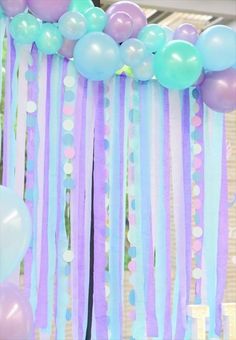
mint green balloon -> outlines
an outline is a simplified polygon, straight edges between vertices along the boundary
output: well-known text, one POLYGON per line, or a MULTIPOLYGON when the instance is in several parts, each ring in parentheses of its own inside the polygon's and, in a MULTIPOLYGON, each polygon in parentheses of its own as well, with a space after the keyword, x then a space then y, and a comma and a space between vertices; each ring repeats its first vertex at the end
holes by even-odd
POLYGON ((104 29, 107 23, 108 19, 107 15, 102 8, 94 7, 92 7, 85 12, 84 15, 87 21, 88 28, 88 32, 102 32, 104 29))
POLYGON ((39 33, 40 27, 40 22, 32 15, 28 13, 20 13, 13 18, 10 23, 10 32, 15 41, 20 44, 29 44, 33 43, 36 39, 39 33))
POLYGON ((69 10, 72 11, 77 11, 83 14, 89 9, 94 7, 94 4, 92 0, 71 0, 71 5, 70 3, 69 10))
POLYGON ((39 34, 36 40, 36 44, 39 50, 43 53, 49 55, 54 54, 58 52, 62 46, 63 42, 63 38, 57 27, 54 24, 46 23, 41 26, 41 28, 39 34))
POLYGON ((145 44, 149 51, 153 53, 158 51, 160 49, 165 45, 167 39, 165 30, 160 26, 156 24, 151 24, 144 26, 141 30, 138 35, 138 39, 140 39, 145 44))
POLYGON ((154 64, 154 70, 155 74, 161 85, 167 88, 172 89, 179 89, 179 90, 187 88, 191 86, 196 82, 200 75, 202 71, 202 63, 201 56, 199 52, 194 45, 190 43, 185 41, 176 40, 174 41, 170 41, 160 52, 155 55, 154 64))

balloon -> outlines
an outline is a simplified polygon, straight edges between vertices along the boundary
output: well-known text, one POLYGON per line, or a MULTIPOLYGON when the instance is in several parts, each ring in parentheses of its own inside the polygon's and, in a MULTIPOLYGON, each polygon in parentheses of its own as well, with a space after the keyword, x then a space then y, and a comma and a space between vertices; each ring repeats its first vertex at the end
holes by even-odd
POLYGON ((91 80, 105 80, 111 77, 120 66, 120 55, 119 48, 117 44, 111 37, 104 33, 100 32, 92 32, 87 34, 78 41, 75 47, 74 52, 74 57, 75 65, 78 71, 85 77, 91 80))
POLYGON ((89 9, 84 13, 84 15, 87 21, 88 28, 88 32, 95 32, 95 31, 99 32, 103 31, 107 23, 107 15, 102 8, 94 7, 89 9))
POLYGON ((134 67, 141 63, 147 55, 148 51, 146 47, 143 42, 137 39, 133 38, 127 40, 120 46, 121 57, 124 63, 125 64, 129 66, 134 67))
POLYGON ((70 40, 77 40, 79 39, 86 33, 87 29, 87 25, 85 17, 81 14, 77 12, 67 12, 59 19, 58 26, 59 30, 64 37, 70 40))
POLYGON ((175 40, 168 43, 160 52, 155 55, 154 68, 155 73, 161 85, 168 88, 175 89, 184 89, 189 87, 194 84, 199 77, 201 73, 202 69, 202 64, 200 55, 198 51, 195 46, 187 42, 175 40))
POLYGON ((43 20, 43 21, 52 22, 56 22, 68 9, 70 2, 70 0, 56 0, 58 1, 52 0, 28 0, 28 6, 31 12, 37 17, 43 20))
POLYGON ((176 40, 182 40, 187 41, 193 44, 195 44, 197 41, 199 35, 197 29, 191 24, 185 23, 177 27, 177 29, 175 30, 173 39, 176 40))
POLYGON ((76 42, 77 41, 73 40, 64 39, 63 44, 61 48, 58 53, 64 56, 69 59, 71 59, 73 57, 74 49, 76 42))
POLYGON ((7 16, 12 17, 22 12, 24 12, 27 6, 27 4, 26 0, 0 0, 0 5, 2 8, 4 12, 7 16))
POLYGON ((197 86, 201 85, 203 82, 205 78, 205 74, 202 70, 202 72, 197 80, 194 85, 197 86))
POLYGON ((155 55, 151 54, 146 57, 145 58, 139 65, 134 68, 133 69, 134 78, 138 80, 145 81, 152 79, 152 78, 154 74, 154 56, 155 55))
POLYGON ((0 285, 0 340, 31 340, 33 335, 33 318, 31 306, 24 296, 22 292, 14 285, 9 283, 5 283, 7 284, 0 285))
POLYGON ((28 13, 22 13, 17 15, 16 15, 12 20, 10 24, 10 33, 17 43, 22 44, 30 44, 34 42, 37 37, 40 28, 40 24, 38 20, 35 17, 28 13))
POLYGON ((164 29, 158 25, 154 24, 150 24, 142 28, 138 35, 138 39, 139 39, 144 42, 144 43, 147 47, 149 51, 153 53, 157 51, 161 48, 163 47, 166 42, 166 34, 164 29))
POLYGON ((0 19, 4 17, 4 12, 1 6, 0 7, 0 19))
POLYGON ((1 282, 11 275, 14 270, 15 270, 22 260, 29 246, 31 239, 31 233, 32 233, 30 216, 27 208, 23 201, 12 191, 6 187, 0 186, 0 258, 0 282, 1 282))
POLYGON ((132 2, 128 1, 120 1, 113 4, 108 8, 107 13, 109 16, 117 12, 124 12, 126 13, 132 18, 133 22, 133 32, 131 36, 132 37, 136 37, 141 29, 147 24, 147 19, 145 14, 141 8, 136 4, 132 2))
POLYGON ((207 28, 201 35, 198 40, 196 45, 202 56, 204 68, 210 71, 218 71, 226 69, 232 66, 236 63, 236 32, 232 28, 222 25, 218 25, 207 28))
POLYGON ((226 69, 228 70, 214 72, 210 72, 205 75, 205 79, 200 88, 201 88, 202 97, 205 104, 215 111, 220 112, 230 112, 236 109, 236 70, 232 68, 226 69))
POLYGON ((105 33, 106 33, 112 37, 116 42, 120 43, 126 40, 132 35, 133 29, 133 21, 129 14, 128 13, 119 11, 114 13, 109 16, 107 25, 105 28, 105 33))
POLYGON ((91 0, 71 0, 71 4, 70 5, 69 10, 79 12, 83 14, 89 9, 94 7, 93 1, 91 0))
POLYGON ((173 40, 173 36, 174 34, 173 30, 168 27, 164 26, 162 26, 162 28, 165 32, 166 36, 166 42, 168 42, 172 40, 173 40))
POLYGON ((43 53, 48 55, 57 53, 60 48, 62 47, 63 41, 61 34, 55 25, 48 23, 44 23, 41 27, 39 34, 36 40, 36 44, 39 50, 43 53))

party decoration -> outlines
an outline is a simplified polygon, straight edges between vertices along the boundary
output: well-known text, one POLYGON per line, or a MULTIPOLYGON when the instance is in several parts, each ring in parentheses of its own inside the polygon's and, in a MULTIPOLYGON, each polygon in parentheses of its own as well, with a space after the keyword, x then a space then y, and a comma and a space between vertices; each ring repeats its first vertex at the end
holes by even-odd
POLYGON ((91 80, 104 80, 110 78, 119 67, 120 63, 120 54, 118 46, 114 40, 105 33, 97 32, 91 32, 78 41, 75 47, 74 53, 75 65, 77 69, 82 75, 91 80))
POLYGON ((165 26, 162 26, 163 30, 165 31, 166 37, 166 42, 168 42, 172 40, 173 40, 174 31, 170 28, 165 26))
POLYGON ((71 0, 69 8, 69 10, 74 11, 75 11, 79 12, 83 14, 88 10, 94 7, 93 1, 91 0, 71 0))
POLYGON ((103 9, 96 7, 92 7, 84 12, 84 15, 86 19, 87 23, 88 32, 99 32, 103 31, 107 23, 107 16, 103 9))
POLYGON ((154 24, 150 24, 146 26, 139 32, 138 36, 138 40, 139 39, 144 42, 144 43, 147 47, 149 51, 153 53, 156 52, 163 47, 166 42, 166 34, 164 29, 158 25, 154 24))
POLYGON ((81 14, 76 12, 67 12, 59 19, 58 26, 59 30, 63 36, 67 39, 72 40, 77 40, 79 39, 86 33, 87 29, 87 25, 85 17, 81 14))
POLYGON ((125 12, 124 12, 119 11, 114 13, 109 16, 107 24, 105 28, 105 33, 106 33, 112 37, 115 41, 119 43, 123 42, 129 38, 132 34, 133 30, 133 20, 130 16, 130 15, 125 12))
POLYGON ((40 24, 38 20, 33 16, 30 14, 26 13, 22 13, 15 16, 12 20, 10 24, 10 31, 12 36, 18 44, 28 44, 33 43, 36 39, 40 29, 40 24))
POLYGON ((64 39, 63 42, 62 46, 59 51, 58 53, 62 55, 68 59, 71 59, 73 57, 74 49, 76 42, 77 41, 73 40, 64 39))
POLYGON ((9 340, 31 340, 33 335, 33 315, 31 307, 29 303, 24 296, 22 291, 14 285, 10 283, 6 283, 1 285, 0 286, 0 339, 9 340))
POLYGON ((174 33, 173 39, 176 40, 182 40, 187 41, 193 44, 194 44, 197 42, 198 38, 198 32, 196 28, 191 24, 189 24, 185 23, 177 27, 177 28, 174 33))
POLYGON ((236 109, 236 95, 235 97, 236 89, 236 69, 231 68, 224 71, 212 72, 207 73, 203 82, 201 85, 201 90, 203 99, 206 104, 212 109, 218 112, 230 112, 236 109))
POLYGON ((49 54, 53 54, 58 52, 62 46, 63 42, 63 38, 62 38, 61 34, 57 28, 57 27, 52 24, 46 23, 41 26, 38 36, 36 40, 36 44, 38 48, 42 53, 49 54))
POLYGON ((0 282, 4 281, 14 270, 19 265, 23 258, 30 244, 31 238, 31 223, 29 213, 25 205, 16 194, 9 189, 2 186, 0 186, 0 203, 1 201, 0 210, 0 282))
POLYGON ((136 66, 142 62, 145 57, 148 53, 148 51, 144 43, 141 41, 137 39, 133 38, 127 40, 121 45, 120 49, 121 57, 124 63, 132 67, 136 66))
POLYGON ((128 1, 120 1, 113 4, 108 8, 107 12, 108 16, 109 16, 117 12, 124 12, 126 13, 132 18, 133 22, 133 32, 131 36, 132 37, 137 37, 138 34, 141 29, 147 24, 147 20, 145 15, 141 8, 136 4, 132 2, 128 1))
POLYGON ((172 41, 167 44, 159 53, 155 55, 154 66, 155 74, 161 84, 165 87, 175 89, 184 89, 194 84, 200 75, 202 70, 202 66, 201 57, 197 49, 191 44, 187 42, 181 41, 172 41))
POLYGON ((152 78, 154 74, 154 56, 151 54, 150 54, 143 59, 142 62, 135 67, 133 69, 134 78, 138 80, 145 81, 152 79, 152 78))
POLYGON ((202 57, 203 65, 206 70, 213 71, 220 71, 228 68, 234 65, 236 61, 236 32, 232 28, 225 26, 221 25, 217 25, 208 28, 201 34, 196 45, 202 57))
POLYGON ((27 1, 25 0, 0 0, 0 5, 2 8, 4 12, 7 16, 12 17, 22 12, 26 9, 27 5, 27 1))
POLYGON ((57 0, 56 5, 54 0, 28 0, 27 3, 30 10, 35 16, 44 21, 51 22, 56 22, 67 10, 69 6, 70 2, 70 0, 57 0))

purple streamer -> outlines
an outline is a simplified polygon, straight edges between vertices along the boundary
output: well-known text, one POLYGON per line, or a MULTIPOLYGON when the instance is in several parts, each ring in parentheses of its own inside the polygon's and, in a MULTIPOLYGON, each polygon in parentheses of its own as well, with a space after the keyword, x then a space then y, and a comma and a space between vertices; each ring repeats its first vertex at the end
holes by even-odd
POLYGON ((227 271, 228 247, 228 199, 227 176, 227 170, 226 147, 226 141, 225 124, 224 127, 223 135, 222 152, 222 168, 221 191, 221 195, 219 213, 218 241, 217 267, 217 281, 216 304, 216 334, 220 337, 222 329, 221 310, 221 305, 223 301, 226 281, 227 271))
POLYGON ((95 114, 95 129, 94 152, 94 198, 93 196, 94 204, 94 308, 96 324, 96 333, 98 339, 107 340, 108 338, 107 309, 107 305, 105 295, 105 268, 106 264, 105 247, 105 221, 106 217, 105 210, 105 161, 104 138, 104 84, 100 82, 94 84, 97 92, 97 108, 95 114))

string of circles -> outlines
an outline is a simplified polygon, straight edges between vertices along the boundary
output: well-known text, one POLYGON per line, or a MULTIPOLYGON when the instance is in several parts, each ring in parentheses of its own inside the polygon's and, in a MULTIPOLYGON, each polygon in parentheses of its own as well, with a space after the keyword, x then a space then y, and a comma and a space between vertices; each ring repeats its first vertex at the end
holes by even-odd
POLYGON ((54 1, 50 0, 0 0, 2 14, 11 17, 10 26, 10 32, 16 44, 30 44, 35 43, 40 52, 47 55, 52 55, 57 53, 72 59, 78 72, 88 79, 96 81, 107 80, 115 74, 125 73, 141 81, 147 81, 156 77, 161 85, 169 89, 176 89, 180 90, 199 85, 204 102, 215 111, 224 112, 229 112, 236 109, 236 33, 232 28, 222 25, 211 26, 200 34, 192 24, 182 24, 174 31, 167 27, 162 27, 157 24, 147 24, 146 15, 138 5, 129 1, 120 1, 111 5, 106 12, 102 9, 94 6, 92 0, 58 0, 56 6, 54 1))

